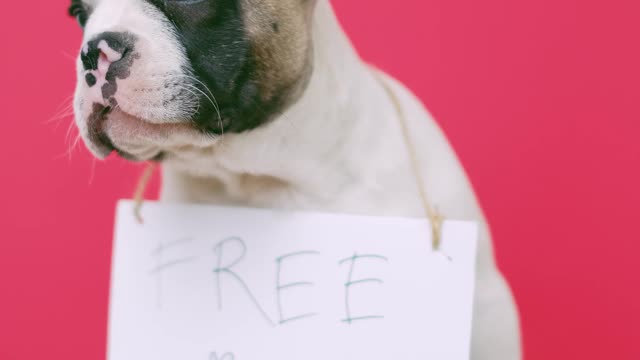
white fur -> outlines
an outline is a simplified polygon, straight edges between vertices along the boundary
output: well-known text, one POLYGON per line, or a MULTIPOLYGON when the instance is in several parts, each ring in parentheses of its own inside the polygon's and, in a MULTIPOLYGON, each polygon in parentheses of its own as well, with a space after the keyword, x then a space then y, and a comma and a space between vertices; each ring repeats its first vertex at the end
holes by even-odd
MULTIPOLYGON (((303 210, 314 210, 375 215, 424 216, 414 178, 409 165, 409 155, 401 132, 400 121, 390 98, 369 67, 360 60, 338 24, 327 0, 320 0, 317 5, 313 24, 314 68, 310 83, 302 97, 276 120, 251 131, 239 134, 227 134, 215 139, 204 139, 177 124, 175 128, 162 128, 130 119, 108 129, 109 134, 119 146, 134 152, 126 138, 143 138, 159 149, 169 149, 171 154, 163 165, 163 182, 161 197, 164 201, 212 203, 303 210)), ((477 289, 475 297, 472 354, 472 360, 516 360, 521 358, 518 320, 515 306, 507 286, 495 265, 489 229, 463 169, 441 130, 416 98, 401 85, 389 77, 384 79, 399 98, 419 155, 426 187, 431 199, 448 218, 474 220, 481 224, 480 242, 477 266, 477 289)), ((180 56, 176 55, 173 62, 179 61, 180 56)))
MULTIPOLYGON (((317 210, 378 215, 424 216, 417 189, 409 166, 407 148, 402 136, 399 119, 391 101, 368 67, 359 59, 341 30, 328 3, 320 0, 313 27, 315 66, 311 82, 302 99, 276 121, 248 133, 226 135, 213 147, 183 153, 179 160, 171 161, 164 166, 162 196, 165 201, 206 202, 304 210, 317 210), (279 180, 276 184, 260 181, 262 177, 279 180)), ((462 167, 437 124, 413 95, 390 77, 385 79, 399 97, 423 167, 423 174, 430 197, 448 218, 479 221, 482 227, 477 267, 477 288, 475 300, 472 354, 472 360, 515 360, 521 357, 518 320, 515 306, 507 286, 495 265, 489 229, 462 167)))

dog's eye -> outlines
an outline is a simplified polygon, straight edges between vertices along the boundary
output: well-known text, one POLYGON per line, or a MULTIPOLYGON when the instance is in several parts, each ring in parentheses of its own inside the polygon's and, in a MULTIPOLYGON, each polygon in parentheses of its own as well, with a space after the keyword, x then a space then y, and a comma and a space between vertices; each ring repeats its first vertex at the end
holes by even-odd
POLYGON ((68 14, 76 19, 81 27, 84 28, 88 19, 88 14, 86 9, 81 0, 72 0, 71 5, 68 10, 68 14))

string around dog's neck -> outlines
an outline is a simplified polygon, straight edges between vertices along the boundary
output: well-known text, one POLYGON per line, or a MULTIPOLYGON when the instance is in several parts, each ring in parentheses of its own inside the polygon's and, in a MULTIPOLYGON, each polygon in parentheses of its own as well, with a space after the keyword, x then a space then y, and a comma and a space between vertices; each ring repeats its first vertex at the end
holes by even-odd
MULTIPOLYGON (((408 153, 413 174, 415 179, 423 209, 431 224, 432 238, 432 247, 436 252, 440 249, 442 238, 442 230, 445 218, 441 214, 436 207, 432 206, 425 188, 425 183, 421 173, 418 158, 414 144, 412 141, 406 118, 399 99, 387 83, 378 70, 372 67, 372 72, 387 94, 394 107, 397 114, 408 153)), ((151 161, 147 165, 138 182, 134 195, 134 214, 138 222, 142 223, 141 209, 144 201, 144 196, 146 188, 154 173, 157 164, 151 161)))
POLYGON ((437 207, 434 207, 430 201, 426 191, 425 184, 420 168, 419 162, 415 146, 411 138, 406 117, 401 105, 400 101, 397 96, 384 79, 378 69, 371 67, 372 72, 387 94, 393 105, 397 114, 409 157, 410 163, 419 193, 420 199, 426 216, 429 220, 431 224, 432 240, 432 247, 434 251, 440 250, 442 239, 442 230, 445 219, 443 215, 438 211, 437 207))

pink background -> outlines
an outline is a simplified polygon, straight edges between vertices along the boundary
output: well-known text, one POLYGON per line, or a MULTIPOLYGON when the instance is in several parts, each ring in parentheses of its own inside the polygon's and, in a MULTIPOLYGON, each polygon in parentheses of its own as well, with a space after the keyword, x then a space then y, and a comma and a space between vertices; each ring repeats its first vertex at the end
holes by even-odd
MULTIPOLYGON (((468 170, 494 230, 499 263, 512 285, 521 311, 527 359, 640 359, 639 221, 640 147, 640 33, 638 0, 622 1, 556 0, 519 1, 509 0, 408 0, 391 2, 378 0, 334 1, 349 33, 366 58, 400 78, 422 98, 444 128, 468 170)), ((80 42, 80 30, 64 15, 68 0, 4 1, 0 29, 1 43, 0 184, 0 360, 45 359, 87 360, 104 359, 112 220, 115 200, 130 195, 140 168, 116 159, 95 163, 81 145, 68 157, 66 134, 70 117, 47 123, 66 104, 74 85, 73 57, 80 42)))

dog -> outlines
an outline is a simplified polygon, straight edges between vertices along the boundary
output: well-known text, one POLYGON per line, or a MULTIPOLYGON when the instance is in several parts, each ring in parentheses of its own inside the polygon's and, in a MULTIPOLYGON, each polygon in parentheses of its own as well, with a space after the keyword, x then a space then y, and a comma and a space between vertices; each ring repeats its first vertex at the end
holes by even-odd
POLYGON ((494 261, 490 231, 464 171, 444 135, 419 101, 404 87, 389 76, 373 70, 360 59, 338 23, 328 0, 73 0, 69 10, 85 32, 77 64, 78 81, 74 99, 75 122, 88 149, 100 160, 114 152, 131 161, 153 161, 162 163, 161 200, 361 214, 415 217, 425 216, 400 124, 405 121, 419 162, 426 191, 447 218, 474 220, 481 225, 475 294, 471 358, 475 360, 512 360, 521 358, 518 317, 512 296, 494 261))

